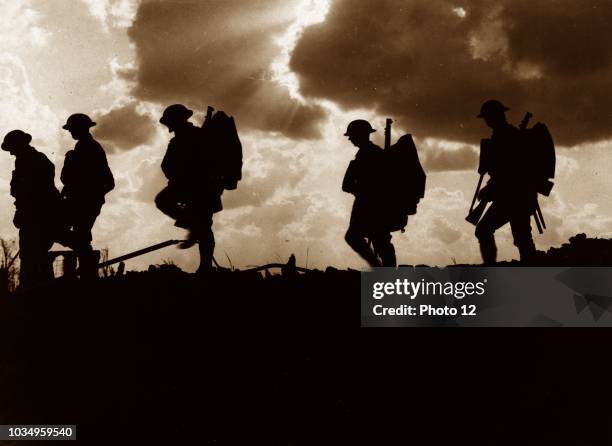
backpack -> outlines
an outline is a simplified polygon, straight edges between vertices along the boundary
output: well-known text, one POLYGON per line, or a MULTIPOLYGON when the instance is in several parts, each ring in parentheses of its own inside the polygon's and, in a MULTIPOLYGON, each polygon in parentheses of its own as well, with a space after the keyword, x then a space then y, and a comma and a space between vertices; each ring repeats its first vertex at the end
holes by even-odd
POLYGON ((227 190, 236 190, 238 181, 242 180, 242 146, 240 141, 234 119, 221 110, 213 114, 213 107, 208 107, 207 115, 202 127, 205 131, 207 143, 211 144, 218 158, 220 173, 223 178, 223 188, 227 190))
POLYGON ((408 220, 408 216, 416 214, 417 206, 420 200, 424 197, 426 180, 426 174, 420 163, 416 147, 411 134, 403 135, 394 145, 390 145, 390 120, 387 120, 387 126, 385 130, 385 153, 388 176, 386 185, 392 198, 389 203, 388 216, 388 226, 390 233, 399 230, 403 232, 408 220))
POLYGON ((521 129, 525 138, 526 149, 532 165, 531 170, 531 175, 539 193, 545 196, 549 195, 554 184, 551 180, 555 175, 556 158, 554 141, 546 125, 542 123, 536 123, 533 127, 521 129))

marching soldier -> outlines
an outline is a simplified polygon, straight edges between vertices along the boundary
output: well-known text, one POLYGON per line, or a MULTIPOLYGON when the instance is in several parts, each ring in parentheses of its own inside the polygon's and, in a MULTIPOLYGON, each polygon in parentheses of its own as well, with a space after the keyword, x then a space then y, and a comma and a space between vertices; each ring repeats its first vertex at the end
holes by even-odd
POLYGON ((345 235, 345 239, 349 246, 373 267, 382 266, 388 266, 392 267, 396 265, 395 249, 391 242, 391 234, 387 226, 386 217, 390 204, 384 187, 386 170, 383 150, 370 141, 370 134, 375 131, 367 120, 355 120, 350 123, 345 134, 351 143, 359 149, 354 159, 349 165, 343 181, 342 190, 355 196, 348 230, 345 235))
POLYGON ((519 129, 508 123, 505 114, 509 109, 497 100, 488 100, 482 105, 480 113, 477 117, 484 119, 486 125, 492 129, 492 135, 489 141, 488 171, 490 179, 485 187, 480 191, 478 198, 484 202, 492 202, 491 206, 476 226, 476 236, 479 242, 484 264, 495 264, 497 252, 494 236, 495 231, 509 222, 515 245, 519 250, 521 262, 530 262, 536 253, 531 231, 531 217, 537 205, 537 190, 530 178, 530 156, 519 129))
POLYGON ((63 128, 68 131, 77 142, 73 150, 68 151, 65 156, 64 166, 61 172, 61 180, 64 186, 61 193, 65 203, 67 225, 69 229, 66 244, 74 250, 78 258, 80 276, 96 277, 96 266, 98 262, 91 245, 92 237, 91 231, 105 201, 105 195, 114 189, 114 179, 108 164, 105 152, 101 145, 96 141, 90 133, 90 128, 96 125, 88 115, 78 113, 70 116, 63 128))
POLYGON ((223 191, 222 177, 219 173, 219 161, 211 147, 206 147, 206 130, 195 126, 189 120, 193 112, 180 104, 175 104, 166 108, 160 120, 174 136, 170 141, 161 165, 162 170, 168 181, 168 185, 156 196, 155 203, 162 212, 175 220, 175 226, 189 230, 188 239, 178 247, 185 249, 199 243, 200 261, 198 273, 205 273, 213 271, 213 258, 215 243, 212 227, 213 221, 213 214, 222 210, 221 195, 223 191))
POLYGON ((20 130, 14 130, 6 134, 1 148, 15 157, 15 166, 10 185, 10 193, 15 199, 16 210, 13 221, 15 225, 19 230, 19 245, 20 267, 19 278, 20 286, 27 286, 53 277, 51 265, 48 259, 48 252, 52 245, 56 228, 53 224, 53 217, 59 203, 59 193, 54 184, 55 167, 43 153, 39 152, 30 145, 32 136, 20 130))

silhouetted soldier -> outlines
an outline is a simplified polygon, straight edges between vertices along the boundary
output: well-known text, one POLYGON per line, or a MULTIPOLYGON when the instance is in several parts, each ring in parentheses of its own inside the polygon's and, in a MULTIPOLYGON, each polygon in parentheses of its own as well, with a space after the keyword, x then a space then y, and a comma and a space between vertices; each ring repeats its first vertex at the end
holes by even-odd
POLYGON ((20 130, 13 130, 6 135, 1 146, 3 150, 8 151, 15 156, 15 166, 10 185, 10 193, 15 199, 16 212, 13 221, 15 225, 19 230, 19 245, 20 267, 19 278, 20 286, 26 286, 53 277, 51 264, 48 258, 48 252, 52 245, 56 228, 53 223, 59 202, 59 193, 54 184, 55 167, 44 154, 39 152, 30 146, 32 136, 20 130))
POLYGON ((114 179, 109 167, 105 153, 102 147, 93 137, 90 133, 90 128, 96 125, 87 115, 78 113, 70 116, 63 128, 69 131, 73 139, 77 141, 74 150, 67 151, 61 175, 61 180, 64 185, 61 194, 64 199, 65 208, 67 213, 67 224, 69 228, 67 243, 75 252, 79 260, 80 276, 96 277, 98 261, 91 246, 92 236, 91 231, 105 201, 105 195, 114 188, 114 179))
POLYGON ((479 193, 479 200, 493 203, 476 226, 476 236, 479 241, 484 264, 492 264, 496 262, 497 250, 493 233, 505 224, 510 222, 514 243, 519 249, 521 261, 526 262, 532 260, 535 253, 535 247, 532 237, 530 220, 537 202, 537 191, 529 176, 530 156, 519 129, 509 124, 504 113, 509 109, 497 100, 488 100, 483 104, 479 115, 493 131, 489 142, 487 168, 490 178, 487 184, 479 193))
POLYGON ((155 203, 162 212, 176 221, 174 226, 189 229, 188 240, 178 246, 184 249, 199 243, 200 261, 199 274, 212 271, 213 256, 215 244, 214 235, 212 230, 213 214, 222 210, 221 196, 223 189, 222 179, 219 175, 219 163, 210 147, 206 146, 206 131, 193 125, 189 120, 193 112, 180 104, 175 104, 166 108, 160 121, 174 136, 170 141, 161 166, 163 172, 168 180, 168 185, 156 196, 155 203))
POLYGON ((376 132, 366 120, 355 120, 350 123, 345 134, 351 143, 359 149, 354 160, 350 163, 343 181, 342 190, 355 196, 348 230, 345 235, 345 239, 349 245, 354 250, 372 266, 396 266, 395 250, 391 242, 391 235, 387 227, 386 216, 389 205, 387 194, 384 186, 385 182, 385 159, 383 150, 370 141, 370 134, 376 132), (369 246, 371 241, 373 249, 369 246))

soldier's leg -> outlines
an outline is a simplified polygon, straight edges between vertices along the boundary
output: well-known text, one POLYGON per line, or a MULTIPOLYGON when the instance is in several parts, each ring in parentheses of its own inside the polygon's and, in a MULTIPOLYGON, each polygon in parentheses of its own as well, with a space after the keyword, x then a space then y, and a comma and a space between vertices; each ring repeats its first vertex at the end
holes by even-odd
POLYGON ((515 213, 510 220, 511 228, 515 246, 519 249, 520 258, 521 262, 528 262, 533 260, 536 250, 532 235, 531 220, 531 214, 527 211, 522 210, 515 213))
POLYGON ((381 260, 382 266, 389 267, 396 267, 396 256, 394 247, 391 241, 392 237, 390 233, 385 233, 383 232, 375 235, 372 239, 373 244, 375 253, 377 253, 381 260))
POLYGON ((82 203, 80 210, 75 212, 73 224, 74 244, 74 250, 77 255, 79 264, 79 273, 80 277, 84 277, 93 278, 97 277, 97 260, 91 244, 92 238, 91 232, 95 222, 101 210, 102 202, 95 202, 93 203, 82 203))
POLYGON ((73 217, 72 213, 73 209, 72 203, 64 198, 58 202, 57 214, 55 219, 55 223, 53 227, 54 231, 54 238, 56 242, 73 250, 73 236, 71 228, 73 217))
POLYGON ((198 228, 200 260, 200 265, 197 272, 200 273, 205 273, 213 270, 213 259, 215 244, 214 234, 212 230, 213 216, 212 212, 205 214, 202 218, 198 228))
POLYGON ((184 209, 180 202, 176 189, 170 186, 167 186, 159 192, 155 198, 156 207, 163 213, 176 221, 177 226, 185 228, 187 227, 182 221, 184 209))
POLYGON ((51 232, 41 228, 38 250, 38 273, 41 281, 50 280, 54 278, 53 268, 53 264, 49 256, 49 252, 54 242, 54 234, 51 232))
POLYGON ((476 226, 475 234, 479 242, 483 263, 487 265, 492 265, 496 263, 497 255, 497 249, 494 236, 495 231, 501 227, 509 221, 509 216, 506 207, 494 202, 476 226))
POLYGON ((345 239, 349 246, 373 267, 377 267, 382 266, 376 255, 370 247, 366 239, 366 235, 359 230, 350 226, 345 235, 345 239))
POLYGON ((32 235, 32 231, 23 227, 19 229, 19 257, 20 261, 19 272, 19 286, 23 287, 31 285, 35 283, 36 271, 36 247, 32 235))
POLYGON ((371 231, 371 229, 368 224, 370 217, 365 209, 360 204, 358 200, 354 201, 348 229, 345 235, 345 240, 349 246, 367 262, 371 267, 379 267, 381 264, 376 254, 372 249, 366 239, 371 231))
POLYGON ((48 251, 52 245, 52 242, 44 229, 37 225, 30 225, 19 229, 20 269, 19 277, 20 285, 27 286, 53 278, 52 267, 48 255, 48 251))

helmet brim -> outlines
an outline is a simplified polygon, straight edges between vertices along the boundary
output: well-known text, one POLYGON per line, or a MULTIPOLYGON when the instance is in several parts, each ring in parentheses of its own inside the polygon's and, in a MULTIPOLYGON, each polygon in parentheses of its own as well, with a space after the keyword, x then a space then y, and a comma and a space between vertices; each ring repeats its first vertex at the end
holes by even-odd
MULTIPOLYGON (((79 125, 72 125, 72 126, 67 123, 61 127, 66 130, 70 130, 74 128, 79 127, 79 125)), ((89 128, 93 127, 97 125, 96 122, 92 122, 86 125, 83 125, 83 127, 89 128)))
MULTIPOLYGON (((476 117, 480 119, 485 117, 486 113, 480 112, 476 117)), ((510 108, 504 106, 502 112, 504 112, 504 113, 510 110, 510 108)))
MULTIPOLYGON (((375 130, 377 129, 371 129, 369 132, 370 134, 377 131, 375 130)), ((345 136, 349 136, 352 134, 347 131, 344 135, 345 136)))
POLYGON ((193 114, 192 110, 187 109, 187 111, 181 116, 162 116, 159 120, 160 123, 167 126, 175 124, 179 122, 186 122, 191 118, 193 114))

